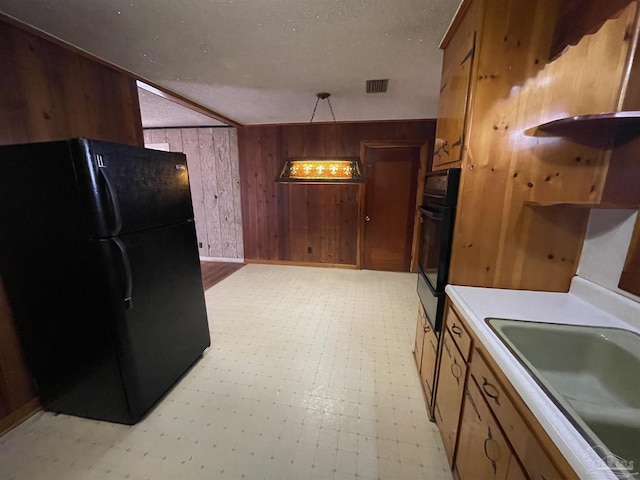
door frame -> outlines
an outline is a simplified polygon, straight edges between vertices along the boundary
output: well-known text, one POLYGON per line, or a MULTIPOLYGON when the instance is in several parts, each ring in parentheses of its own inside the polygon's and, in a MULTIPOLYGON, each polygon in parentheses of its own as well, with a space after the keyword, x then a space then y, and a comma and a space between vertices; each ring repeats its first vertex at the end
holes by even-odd
MULTIPOLYGON (((362 165, 366 165, 366 154, 368 148, 379 148, 412 147, 420 148, 420 165, 418 173, 418 183, 416 193, 416 207, 420 205, 424 190, 424 184, 428 167, 429 144, 429 140, 362 140, 360 146, 360 158, 362 165)), ((361 269, 364 262, 364 239, 365 223, 366 201, 366 190, 367 186, 365 182, 360 188, 359 195, 358 230, 357 235, 356 260, 356 268, 361 269)), ((417 221, 418 215, 417 210, 414 213, 414 223, 411 253, 410 272, 417 273, 417 260, 418 236, 419 222, 417 221)))

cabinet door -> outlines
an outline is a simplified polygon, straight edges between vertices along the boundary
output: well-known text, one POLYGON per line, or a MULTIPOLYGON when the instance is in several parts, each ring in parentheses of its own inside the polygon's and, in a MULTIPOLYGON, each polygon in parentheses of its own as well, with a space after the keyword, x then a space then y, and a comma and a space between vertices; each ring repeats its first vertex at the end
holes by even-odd
POLYGON ((438 374, 438 385, 434 407, 434 415, 439 428, 450 465, 452 465, 455 451, 456 439, 465 384, 467 367, 452 339, 448 330, 443 330, 442 347, 440 363, 438 374))
POLYGON ((504 480, 508 478, 513 480, 526 478, 516 461, 500 429, 491 414, 474 381, 470 379, 465 394, 465 400, 456 459, 456 467, 461 480, 504 480), (513 457, 513 466, 509 466, 513 457))
POLYGON ((433 166, 435 167, 461 160, 465 132, 464 130, 468 107, 472 67, 475 42, 475 33, 471 31, 464 32, 460 31, 447 47, 444 53, 443 70, 440 91, 436 136, 434 147, 433 166))
POLYGON ((480 393, 508 438, 513 451, 522 463, 531 479, 540 480, 548 480, 562 478, 550 460, 516 408, 503 384, 485 361, 482 354, 476 351, 471 364, 469 377, 474 379, 479 388, 480 393))
POLYGON ((513 454, 510 459, 509 466, 507 473, 506 480, 529 480, 522 468, 513 454))
POLYGON ((428 404, 431 404, 433 397, 433 390, 436 371, 435 373, 437 357, 437 338, 429 323, 427 322, 425 327, 420 374, 422 384, 427 400, 428 404))
POLYGON ((417 320, 415 340, 414 353, 416 363, 418 371, 420 372, 425 332, 425 320, 422 309, 422 305, 419 305, 419 310, 417 320))

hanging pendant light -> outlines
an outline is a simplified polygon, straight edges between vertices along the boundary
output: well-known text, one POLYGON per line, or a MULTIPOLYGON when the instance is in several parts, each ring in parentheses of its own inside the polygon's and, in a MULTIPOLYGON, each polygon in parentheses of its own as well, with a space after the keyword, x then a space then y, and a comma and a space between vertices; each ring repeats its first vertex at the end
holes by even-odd
MULTIPOLYGON (((364 172, 359 157, 316 157, 314 158, 286 158, 275 180, 276 182, 299 183, 365 183, 364 172)), ((337 121, 329 98, 331 93, 325 92, 316 93, 317 99, 311 116, 310 123, 314 120, 317 108, 321 100, 326 100, 334 122, 337 121)))

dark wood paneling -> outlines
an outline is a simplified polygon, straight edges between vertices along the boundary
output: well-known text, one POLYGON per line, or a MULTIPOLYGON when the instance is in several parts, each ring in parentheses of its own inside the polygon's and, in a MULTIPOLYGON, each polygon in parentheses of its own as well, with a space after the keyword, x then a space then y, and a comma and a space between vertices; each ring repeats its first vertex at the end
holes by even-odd
POLYGON ((134 80, 105 66, 0 21, 0 112, 0 144, 29 143, 63 139, 80 136, 135 145, 144 145, 136 85, 134 80))
POLYGON ((360 192, 360 185, 294 185, 275 183, 274 179, 284 157, 333 156, 360 156, 361 140, 434 140, 435 120, 408 121, 314 124, 242 127, 238 131, 239 159, 241 186, 245 259, 253 260, 327 264, 356 265, 360 192))
MULTIPOLYGON (((143 145, 142 125, 135 81, 125 75, 24 31, 0 21, 0 144, 29 143, 63 139, 81 136, 134 145, 143 145)), ((24 363, 18 339, 16 335, 12 313, 0 279, 0 432, 18 422, 38 407, 37 399, 24 363)))
POLYGON ((0 428, 2 424, 2 420, 35 398, 33 390, 22 354, 9 306, 2 283, 0 278, 0 428))

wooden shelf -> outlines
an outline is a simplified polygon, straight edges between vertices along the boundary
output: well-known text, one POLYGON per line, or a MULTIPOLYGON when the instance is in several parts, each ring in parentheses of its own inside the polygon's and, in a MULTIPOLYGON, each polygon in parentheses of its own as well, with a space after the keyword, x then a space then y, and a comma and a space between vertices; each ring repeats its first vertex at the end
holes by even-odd
POLYGON ((598 209, 632 209, 637 210, 640 205, 625 203, 603 202, 581 202, 559 201, 525 201, 523 205, 531 207, 570 207, 575 208, 598 209))
POLYGON ((567 117, 544 123, 532 129, 535 136, 551 136, 568 138, 579 143, 600 148, 610 148, 615 145, 625 143, 640 134, 640 111, 622 111, 567 117))

